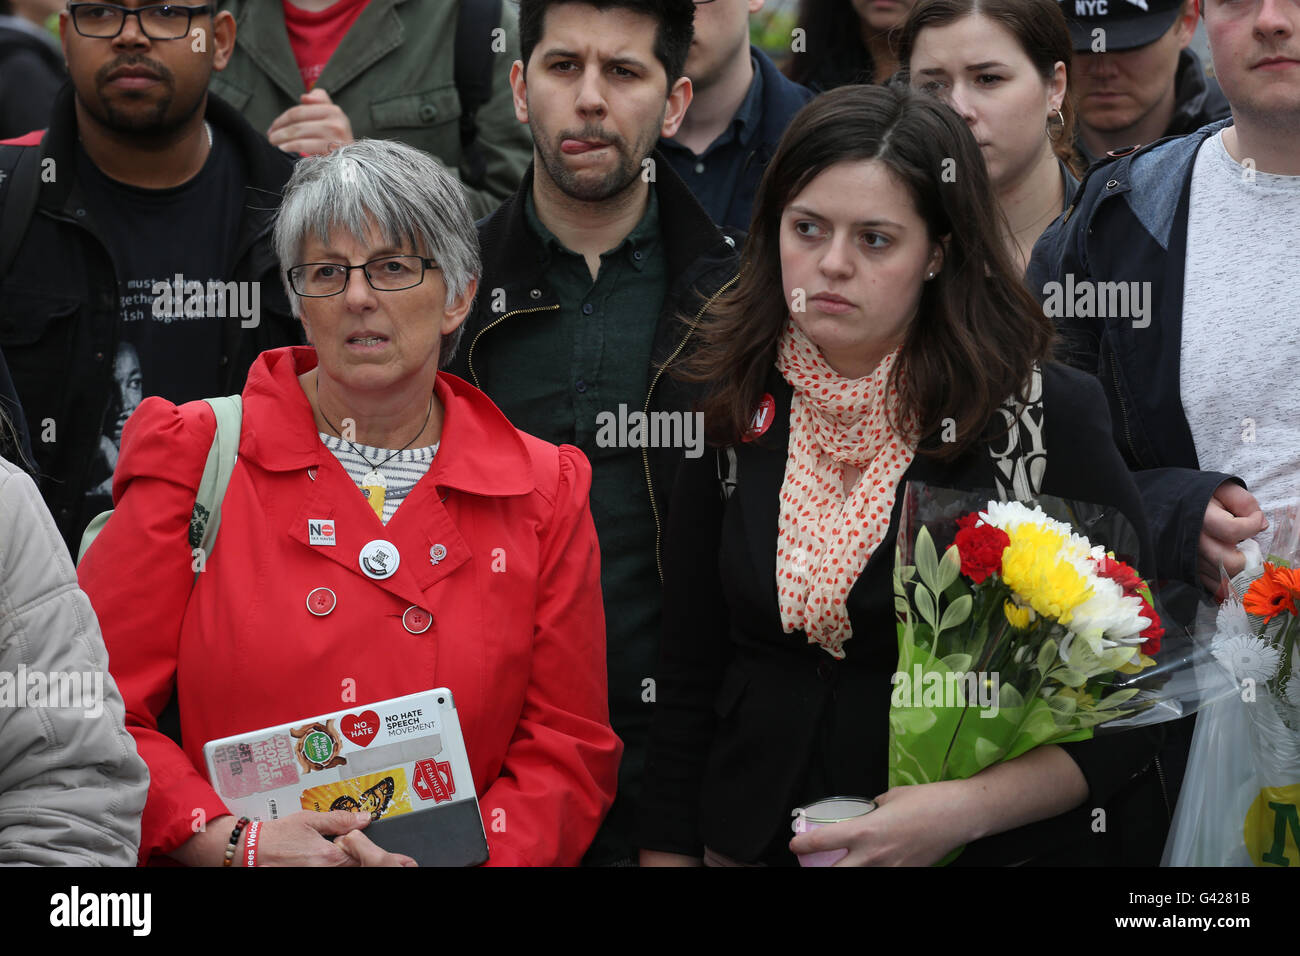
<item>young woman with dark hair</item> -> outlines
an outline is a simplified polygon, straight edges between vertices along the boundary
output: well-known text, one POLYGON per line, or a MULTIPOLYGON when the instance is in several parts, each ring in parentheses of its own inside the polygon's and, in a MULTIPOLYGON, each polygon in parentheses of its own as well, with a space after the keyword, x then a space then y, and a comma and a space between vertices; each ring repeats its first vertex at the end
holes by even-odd
POLYGON ((1049 224, 1068 206, 1078 185, 1081 163, 1074 149, 1074 111, 1066 90, 1073 43, 1057 0, 920 0, 897 32, 900 65, 913 86, 940 97, 968 123, 983 156, 1003 219, 1001 233, 1021 273, 1025 270, 1035 242, 1049 224))
POLYGON ((847 847, 844 864, 934 863, 958 845, 970 844, 957 862, 1099 861, 1111 848, 1090 826, 1091 816, 1149 762, 1163 735, 1141 731, 1075 744, 1043 747, 966 780, 886 790, 889 695, 897 662, 892 583, 895 543, 906 482, 992 490, 996 455, 1009 436, 1003 404, 1012 397, 1039 409, 1025 453, 1040 471, 1042 493, 1115 506, 1147 537, 1137 491, 1111 440, 1108 412, 1095 379, 1049 361, 1053 333, 998 237, 995 207, 979 149, 962 119, 937 100, 904 88, 854 86, 821 95, 795 116, 763 178, 737 287, 704 317, 690 377, 710 387, 700 409, 718 450, 683 464, 669 514, 664 556, 663 647, 642 817, 642 863, 795 863, 795 854, 847 847), (835 793, 876 798, 877 811, 790 840, 792 811, 835 793))
POLYGON ((787 72, 791 79, 819 92, 848 84, 884 83, 899 67, 894 34, 916 0, 800 0, 797 27, 802 30, 802 43, 796 45, 787 72))

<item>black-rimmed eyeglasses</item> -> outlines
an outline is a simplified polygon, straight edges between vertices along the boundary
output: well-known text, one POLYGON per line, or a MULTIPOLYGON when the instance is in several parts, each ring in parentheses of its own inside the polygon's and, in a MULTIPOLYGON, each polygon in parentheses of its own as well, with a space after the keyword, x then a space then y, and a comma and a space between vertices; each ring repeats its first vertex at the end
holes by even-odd
POLYGON ((153 4, 132 9, 117 4, 105 3, 70 3, 69 9, 76 31, 83 36, 93 38, 116 38, 121 32, 128 16, 135 15, 144 36, 156 40, 178 39, 188 35, 193 16, 211 12, 212 4, 189 6, 179 4, 153 4))
POLYGON ((440 268, 433 259, 410 255, 382 257, 356 266, 325 262, 300 264, 286 271, 291 285, 298 295, 308 297, 325 297, 339 294, 345 290, 352 270, 362 270, 370 287, 378 291, 398 291, 421 285, 427 270, 440 268))

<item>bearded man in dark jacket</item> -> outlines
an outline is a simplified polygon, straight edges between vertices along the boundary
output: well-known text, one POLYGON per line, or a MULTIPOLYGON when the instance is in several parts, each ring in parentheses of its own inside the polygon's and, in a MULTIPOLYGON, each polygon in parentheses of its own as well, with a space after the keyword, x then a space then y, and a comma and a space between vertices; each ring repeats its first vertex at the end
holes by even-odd
POLYGON ((705 453, 689 394, 672 378, 671 367, 689 350, 695 321, 739 273, 735 239, 720 232, 654 146, 661 136, 673 136, 690 101, 690 82, 682 72, 693 29, 691 0, 615 0, 596 7, 585 3, 524 0, 520 5, 521 60, 511 70, 516 116, 532 128, 535 157, 518 192, 479 227, 485 272, 452 370, 486 391, 517 427, 552 442, 578 446, 593 462, 592 513, 601 544, 611 723, 625 744, 617 799, 586 859, 589 864, 627 864, 637 859, 633 835, 658 663, 662 571, 659 540, 678 461, 705 453))

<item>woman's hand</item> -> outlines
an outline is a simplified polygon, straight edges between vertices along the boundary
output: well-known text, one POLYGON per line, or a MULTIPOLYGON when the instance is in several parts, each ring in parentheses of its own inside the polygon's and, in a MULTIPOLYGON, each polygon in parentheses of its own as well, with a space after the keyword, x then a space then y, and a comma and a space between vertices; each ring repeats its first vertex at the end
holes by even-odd
MULTIPOLYGON (((384 851, 359 832, 371 822, 369 814, 339 810, 326 812, 301 811, 278 820, 264 821, 259 832, 257 851, 257 866, 394 866, 415 865, 415 861, 407 856, 384 851), (328 841, 327 836, 339 837, 333 842, 328 841)), ((227 815, 211 821, 206 828, 169 855, 182 863, 191 866, 221 866, 237 818, 227 815)), ((244 830, 237 845, 234 865, 242 865, 244 830)))
POLYGON ((356 864, 365 867, 414 867, 419 865, 414 859, 406 855, 388 852, 379 847, 358 829, 347 832, 335 840, 334 845, 342 848, 352 857, 356 864))
POLYGON ((971 840, 964 823, 970 817, 961 811, 963 781, 943 781, 936 783, 896 787, 875 798, 877 809, 854 819, 824 826, 795 837, 789 845, 792 852, 802 854, 845 848, 850 852, 833 866, 928 866, 942 859, 947 853, 971 840))
POLYGON ((302 811, 278 820, 264 822, 258 839, 257 866, 391 866, 414 865, 414 860, 404 855, 387 853, 359 832, 372 821, 367 813, 337 810, 328 812, 302 811), (338 837, 331 843, 328 836, 338 837))
POLYGON ((877 809, 853 820, 830 825, 796 837, 789 848, 797 854, 847 848, 850 852, 834 866, 889 865, 933 865, 953 849, 978 839, 1061 814, 1082 804, 1089 794, 1087 782, 1075 761, 1059 746, 1046 744, 1004 763, 995 764, 968 779, 892 788, 875 799, 877 809))

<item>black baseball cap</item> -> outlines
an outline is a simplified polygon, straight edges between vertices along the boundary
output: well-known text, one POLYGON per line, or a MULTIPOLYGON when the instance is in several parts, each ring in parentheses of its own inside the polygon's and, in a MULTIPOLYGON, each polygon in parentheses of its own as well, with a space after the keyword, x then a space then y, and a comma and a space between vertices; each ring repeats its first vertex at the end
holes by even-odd
POLYGON ((1094 44, 1093 31, 1098 28, 1104 29, 1105 52, 1123 51, 1144 46, 1158 39, 1172 27, 1184 5, 1184 0, 1058 0, 1067 21, 1075 52, 1091 52, 1094 44))

